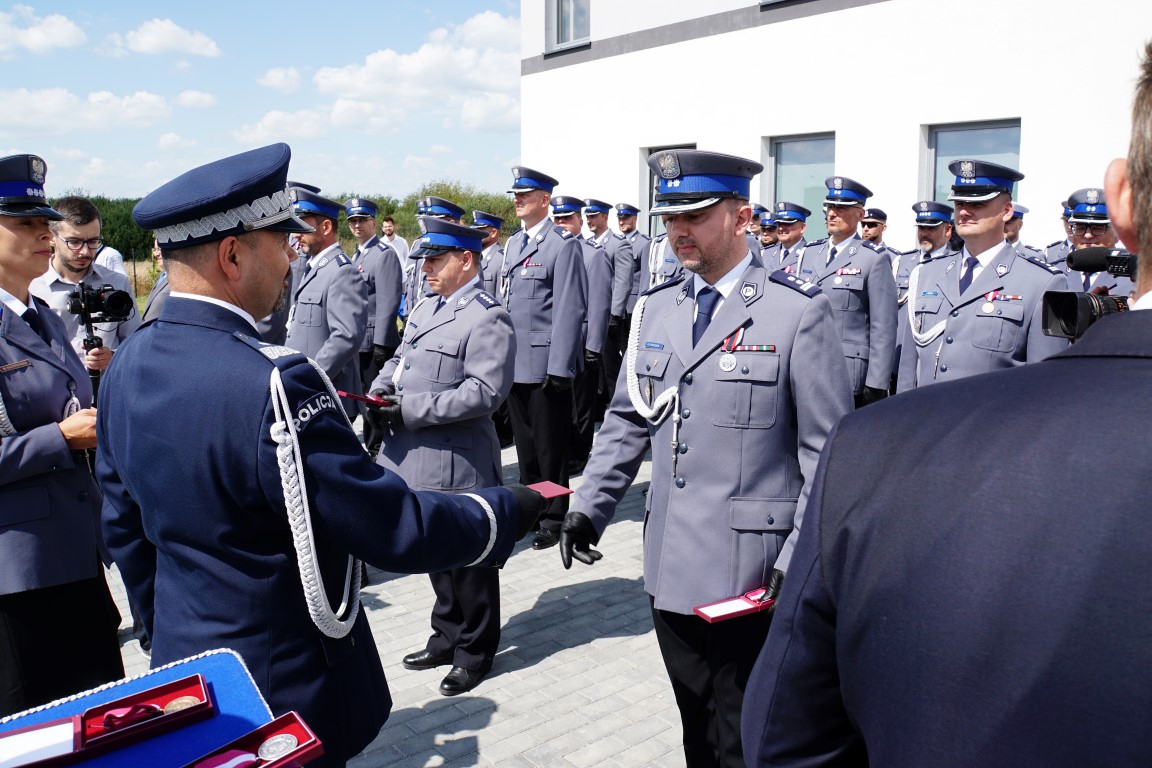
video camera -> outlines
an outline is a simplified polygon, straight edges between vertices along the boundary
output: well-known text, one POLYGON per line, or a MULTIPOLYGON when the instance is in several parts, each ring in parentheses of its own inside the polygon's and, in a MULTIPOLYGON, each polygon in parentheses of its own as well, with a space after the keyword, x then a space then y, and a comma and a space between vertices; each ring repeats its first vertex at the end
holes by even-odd
MULTIPOLYGON (((1080 338, 1095 321, 1102 317, 1129 310, 1128 297, 1103 295, 1092 293, 1065 291, 1049 291, 1044 294, 1042 307, 1043 317, 1042 329, 1045 335, 1061 337, 1074 340, 1080 338)), ((1128 277, 1134 282, 1136 278, 1138 256, 1123 250, 1112 250, 1101 247, 1092 247, 1072 251, 1066 259, 1070 269, 1087 273, 1106 271, 1112 275, 1128 277)))
POLYGON ((134 308, 134 301, 128 292, 115 289, 110 285, 105 285, 95 288, 81 282, 76 290, 69 295, 68 311, 72 314, 80 316, 81 321, 86 324, 108 322, 119 322, 129 319, 134 308))

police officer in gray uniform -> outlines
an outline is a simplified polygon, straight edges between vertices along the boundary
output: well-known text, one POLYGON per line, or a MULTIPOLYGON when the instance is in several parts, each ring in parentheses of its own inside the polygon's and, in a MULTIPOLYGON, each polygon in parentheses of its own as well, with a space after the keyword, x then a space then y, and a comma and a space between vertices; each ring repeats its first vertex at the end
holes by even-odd
POLYGON ((694 614, 694 608, 768 587, 767 598, 778 591, 803 513, 820 449, 833 426, 851 407, 851 391, 831 307, 815 285, 767 267, 748 249, 745 230, 752 213, 748 200, 751 178, 763 169, 757 162, 696 149, 655 152, 648 161, 661 182, 652 215, 667 215, 668 241, 691 274, 648 291, 635 308, 627 365, 564 525, 561 553, 566 568, 573 557, 589 565, 601 556, 589 547, 598 541, 635 476, 651 438, 652 478, 646 504, 644 584, 651 598, 656 633, 681 714, 687 766, 740 766, 739 718, 744 684, 766 635, 771 617, 765 612, 709 623, 694 614))
MULTIPOLYGON (((808 244, 804 237, 807 219, 811 214, 810 210, 796 203, 781 201, 774 205, 773 218, 777 226, 777 243, 763 252, 764 264, 768 269, 781 269, 789 273, 796 272, 799 259, 808 244)), ((810 280, 813 272, 809 272, 803 279, 810 280)))
POLYGON ((375 232, 378 205, 369 199, 353 198, 345 201, 344 207, 350 229, 359 244, 352 258, 352 264, 365 280, 368 293, 366 331, 359 355, 363 381, 366 387, 374 380, 381 367, 391 358, 400 340, 396 322, 400 300, 403 293, 403 276, 395 250, 382 242, 375 232))
POLYGON ((965 159, 952 162, 948 168, 956 177, 949 200, 956 203, 955 226, 966 245, 962 251, 918 265, 910 280, 909 299, 901 316, 901 357, 897 391, 901 392, 928 384, 1038 361, 1068 346, 1066 340, 1042 334, 1042 299, 1044 292, 1064 288, 1065 278, 1041 260, 1019 255, 1004 239, 1004 223, 1011 217, 1013 184, 1024 177, 1017 171, 992 162, 965 159))
POLYGON ((647 247, 651 240, 649 236, 640 232, 637 227, 638 207, 628 203, 617 203, 615 206, 618 225, 621 234, 630 244, 635 261, 633 284, 627 302, 627 313, 630 315, 640 294, 648 288, 642 286, 641 278, 647 247))
MULTIPOLYGON (((367 286, 337 242, 337 224, 343 205, 301 187, 294 187, 289 190, 295 214, 315 229, 299 236, 303 256, 307 258, 303 275, 294 296, 285 344, 317 362, 338 390, 359 394, 363 393, 358 354, 366 332, 367 314, 367 286)), ((343 404, 350 418, 354 420, 359 410, 356 402, 347 399, 343 404)))
POLYGON ((492 296, 498 296, 498 273, 503 261, 504 250, 499 241, 500 231, 504 224, 504 219, 488 212, 474 210, 472 228, 480 231, 483 237, 482 244, 482 249, 479 259, 479 266, 481 285, 484 291, 492 296))
POLYGON ((1072 239, 1070 219, 1072 212, 1066 199, 1062 204, 1062 213, 1061 218, 1066 238, 1053 242, 1044 248, 1044 260, 1049 264, 1064 269, 1067 256, 1072 249, 1072 239))
MULTIPOLYGON (((463 208, 448 200, 435 196, 429 196, 417 201, 417 216, 429 216, 449 221, 456 224, 461 224, 465 212, 463 208)), ((413 268, 406 277, 405 288, 405 295, 402 305, 402 309, 404 317, 408 316, 421 299, 432 294, 425 282, 425 276, 421 270, 413 268)))
MULTIPOLYGON (((595 421, 602 415, 597 410, 603 375, 603 355, 607 338, 613 278, 613 263, 609 252, 590 238, 581 241, 588 288, 586 319, 584 325, 584 369, 574 380, 574 424, 573 447, 569 463, 569 474, 575 474, 583 469, 592 446, 595 421)), ((580 198, 556 195, 551 201, 553 220, 574 236, 579 236, 582 225, 580 214, 583 202, 580 198)))
POLYGON ((830 238, 809 243, 803 253, 798 272, 801 278, 809 279, 807 270, 813 270, 813 281, 820 285, 829 298, 836 316, 856 406, 860 407, 887 396, 895 366, 897 323, 896 289, 888 254, 858 235, 857 230, 864 213, 864 204, 872 192, 859 183, 842 175, 826 178, 827 195, 823 204, 830 238))
POLYGON ((590 198, 585 201, 584 218, 592 234, 588 239, 606 249, 612 262, 613 270, 610 303, 611 312, 608 339, 603 356, 604 364, 603 375, 607 395, 615 386, 624 350, 628 331, 627 318, 634 301, 633 291, 640 268, 640 263, 629 239, 612 231, 608 224, 609 213, 614 209, 611 205, 601 200, 590 198))
POLYGON ((1014 202, 1012 218, 1005 225, 1005 234, 1006 240, 1019 254, 1042 260, 1046 259, 1044 251, 1031 245, 1026 245, 1020 238, 1020 233, 1022 229, 1024 215, 1029 213, 1029 208, 1014 202))
MULTIPOLYGON (((1083 188, 1070 195, 1067 202, 1071 211, 1069 220, 1072 232, 1073 251, 1089 247, 1114 249, 1118 242, 1118 236, 1112 228, 1103 189, 1097 188, 1083 188)), ((1113 275, 1106 271, 1088 272, 1074 270, 1065 263, 1063 267, 1067 282, 1067 290, 1079 292, 1083 291, 1127 298, 1136 287, 1129 277, 1113 275)))
MULTIPOLYGON (((416 260, 435 296, 425 298, 409 317, 401 347, 372 383, 370 391, 396 400, 381 410, 388 429, 377 462, 399 474, 413 489, 464 492, 502 485, 500 449, 491 416, 512 387, 516 342, 510 318, 496 299, 481 289, 478 272, 482 235, 478 230, 425 216, 419 220, 423 235, 414 242, 411 257, 416 260)), ((464 567, 429 574, 436 597, 431 620, 433 632, 424 649, 403 657, 405 668, 419 670, 449 664, 453 667, 440 685, 440 692, 450 697, 473 689, 491 669, 500 637, 499 570, 464 567)))
MULTIPOLYGON (((554 224, 547 216, 555 178, 526 167, 514 167, 511 192, 522 229, 507 240, 500 277, 503 302, 511 317, 518 338, 514 382, 508 401, 521 479, 525 485, 545 480, 567 485, 572 425, 573 381, 583 367, 584 348, 583 327, 587 309, 587 287, 580 239, 554 224)), ((558 544, 559 532, 568 504, 567 496, 552 499, 540 520, 532 548, 545 549, 558 544)))

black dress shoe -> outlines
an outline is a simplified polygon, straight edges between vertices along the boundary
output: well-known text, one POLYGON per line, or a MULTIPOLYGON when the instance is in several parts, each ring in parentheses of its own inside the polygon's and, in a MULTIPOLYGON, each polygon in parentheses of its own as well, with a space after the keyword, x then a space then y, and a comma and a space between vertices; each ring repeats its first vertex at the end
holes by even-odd
POLYGON ((402 659, 402 663, 405 668, 411 670, 424 670, 433 668, 450 663, 450 658, 439 656, 425 649, 420 651, 409 654, 402 659))
POLYGON ((439 689, 441 694, 445 696, 455 696, 471 690, 483 680, 487 673, 486 671, 471 671, 455 665, 441 683, 439 689))
POLYGON ((542 528, 536 532, 532 545, 532 550, 543 550, 555 546, 559 541, 559 537, 558 532, 548 529, 542 528))

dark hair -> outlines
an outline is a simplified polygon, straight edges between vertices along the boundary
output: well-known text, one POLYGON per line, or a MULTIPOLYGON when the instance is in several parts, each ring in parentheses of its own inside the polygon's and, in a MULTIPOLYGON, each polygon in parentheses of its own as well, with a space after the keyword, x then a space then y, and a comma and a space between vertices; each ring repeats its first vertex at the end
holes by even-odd
POLYGON ((1138 242, 1125 245, 1143 255, 1152 255, 1152 43, 1148 43, 1145 48, 1133 104, 1131 137, 1127 161, 1127 173, 1131 191, 1133 221, 1138 242))
MULTIPOLYGON (((102 222, 98 209, 86 198, 78 196, 65 196, 54 201, 52 207, 63 216, 65 221, 74 226, 83 226, 95 221, 102 222)), ((53 233, 58 231, 59 221, 51 221, 50 228, 53 233)))
POLYGON ((389 222, 395 224, 394 219, 391 215, 387 215, 381 218, 382 223, 383 222, 389 222))

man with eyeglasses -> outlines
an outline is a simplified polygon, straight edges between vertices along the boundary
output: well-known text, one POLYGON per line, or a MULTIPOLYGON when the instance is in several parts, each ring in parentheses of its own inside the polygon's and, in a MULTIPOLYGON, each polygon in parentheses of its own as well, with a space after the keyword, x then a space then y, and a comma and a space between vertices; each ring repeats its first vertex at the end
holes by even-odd
MULTIPOLYGON (((807 217, 811 215, 810 210, 796 203, 781 201, 775 204, 772 216, 776 226, 776 245, 764 250, 761 255, 766 268, 781 269, 787 272, 800 272, 798 265, 807 243, 804 237, 807 217)), ((812 274, 811 270, 806 274, 812 274)))
POLYGON ((917 387, 1039 361, 1067 347, 1067 340, 1042 334, 1042 298, 1045 291, 1062 290, 1066 282, 1059 272, 1039 259, 1019 255, 1005 239, 1003 226, 1012 216, 1014 184, 1024 178, 1023 173, 992 162, 966 159, 952 162, 948 168, 956 177, 949 200, 955 202, 954 224, 965 244, 963 250, 934 258, 920 265, 911 276, 908 301, 901 317, 901 355, 898 376, 898 393, 917 387))
POLYGON ((861 221, 860 232, 862 239, 869 241, 880 247, 885 247, 884 234, 887 228, 887 214, 880 208, 867 208, 864 217, 861 221))
MULTIPOLYGON (((1067 201, 1070 212, 1069 221, 1073 251, 1092 247, 1117 248, 1118 236, 1112 228, 1103 190, 1099 188, 1083 188, 1071 194, 1067 201)), ((1106 271, 1088 273, 1070 269, 1064 263, 1063 267, 1068 285, 1067 290, 1124 297, 1128 297, 1135 287, 1130 278, 1110 274, 1106 271)))
POLYGON ((761 254, 767 249, 775 245, 778 241, 778 228, 776 223, 772 216, 771 212, 766 211, 760 215, 760 239, 761 254))
POLYGON ((87 332, 78 315, 69 312, 69 295, 77 290, 81 282, 96 290, 106 285, 132 295, 135 307, 135 297, 126 275, 95 263, 95 258, 102 245, 102 221, 98 210, 88 199, 77 196, 67 196, 56 201, 53 206, 64 218, 51 224, 53 254, 47 271, 30 284, 31 293, 49 304, 62 319, 74 349, 89 371, 102 371, 107 368, 116 349, 141 323, 140 314, 134 310, 126 321, 93 324, 93 334, 101 340, 102 345, 86 352, 83 345, 87 332))

